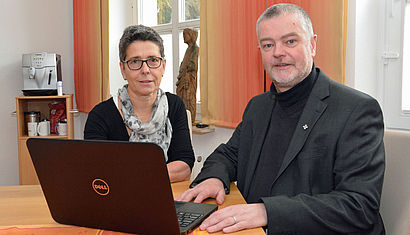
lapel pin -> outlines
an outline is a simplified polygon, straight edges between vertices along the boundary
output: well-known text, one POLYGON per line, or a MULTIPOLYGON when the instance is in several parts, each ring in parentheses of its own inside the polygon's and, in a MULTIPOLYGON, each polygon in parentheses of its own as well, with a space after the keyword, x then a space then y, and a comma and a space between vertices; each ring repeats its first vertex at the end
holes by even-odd
POLYGON ((308 125, 306 124, 305 124, 302 126, 304 130, 308 129, 308 125))

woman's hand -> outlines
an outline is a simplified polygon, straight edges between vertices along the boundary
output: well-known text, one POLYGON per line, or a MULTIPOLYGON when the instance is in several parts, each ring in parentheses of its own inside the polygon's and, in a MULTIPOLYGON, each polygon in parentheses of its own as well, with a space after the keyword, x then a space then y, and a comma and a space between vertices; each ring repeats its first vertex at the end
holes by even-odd
POLYGON ((191 170, 188 164, 182 161, 174 161, 169 163, 168 162, 167 167, 168 171, 170 180, 171 183, 176 182, 182 181, 189 180, 191 172, 191 170))

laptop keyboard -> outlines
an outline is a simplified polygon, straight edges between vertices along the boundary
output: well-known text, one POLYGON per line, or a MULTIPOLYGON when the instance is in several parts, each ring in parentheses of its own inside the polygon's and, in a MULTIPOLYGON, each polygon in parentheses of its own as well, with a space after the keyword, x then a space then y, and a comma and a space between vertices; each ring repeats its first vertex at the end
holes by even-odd
POLYGON ((195 213, 181 212, 177 212, 177 215, 180 228, 181 227, 186 227, 188 226, 196 220, 202 217, 204 215, 195 213))

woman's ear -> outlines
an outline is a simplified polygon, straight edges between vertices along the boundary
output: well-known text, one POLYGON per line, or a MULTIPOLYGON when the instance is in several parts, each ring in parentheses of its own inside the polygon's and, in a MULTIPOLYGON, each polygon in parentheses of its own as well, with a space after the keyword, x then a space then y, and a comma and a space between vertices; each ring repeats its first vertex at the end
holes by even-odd
POLYGON ((166 64, 166 60, 167 59, 163 58, 162 63, 163 71, 165 71, 166 64))
POLYGON ((119 64, 122 76, 124 80, 128 80, 126 79, 125 70, 125 64, 123 62, 119 62, 119 64))

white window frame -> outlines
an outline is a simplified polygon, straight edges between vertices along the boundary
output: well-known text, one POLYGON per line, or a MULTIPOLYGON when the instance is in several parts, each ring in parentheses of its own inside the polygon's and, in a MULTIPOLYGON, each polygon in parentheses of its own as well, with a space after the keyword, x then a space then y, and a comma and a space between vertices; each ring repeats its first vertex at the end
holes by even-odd
MULTIPOLYGON (((176 93, 176 84, 179 71, 180 62, 179 51, 179 34, 183 29, 188 28, 200 29, 200 19, 192 20, 181 22, 179 22, 181 17, 183 20, 185 9, 184 11, 185 3, 184 5, 185 0, 172 0, 172 23, 168 24, 161 25, 155 26, 149 26, 160 34, 172 34, 172 49, 173 59, 172 57, 173 65, 173 93, 176 93)), ((141 15, 142 8, 141 5, 141 1, 137 0, 133 0, 134 9, 133 22, 134 24, 138 24, 138 15, 141 15)))
POLYGON ((381 74, 382 82, 381 96, 383 103, 382 105, 384 113, 386 127, 390 129, 401 129, 410 130, 410 112, 406 110, 402 111, 402 80, 403 52, 404 18, 404 12, 406 4, 410 2, 410 0, 385 0, 384 17, 384 37, 382 40, 382 45, 381 64, 379 73, 381 74))

